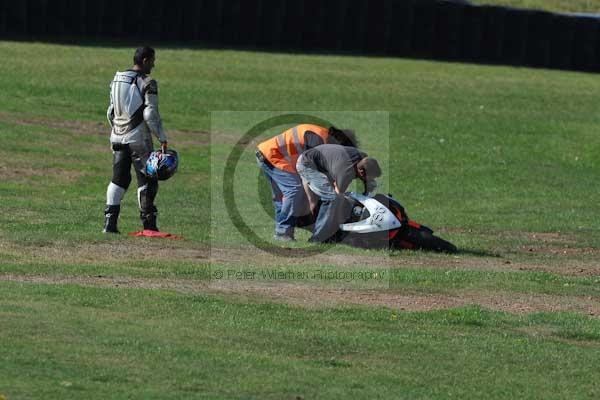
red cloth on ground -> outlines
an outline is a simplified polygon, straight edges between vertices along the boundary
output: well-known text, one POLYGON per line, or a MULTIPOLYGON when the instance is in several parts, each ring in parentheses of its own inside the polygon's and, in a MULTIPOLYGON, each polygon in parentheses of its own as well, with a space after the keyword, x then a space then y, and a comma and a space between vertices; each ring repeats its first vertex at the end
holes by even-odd
POLYGON ((133 232, 129 233, 129 236, 140 237, 163 238, 178 240, 184 238, 181 236, 164 232, 160 232, 149 230, 143 230, 141 231, 133 232))

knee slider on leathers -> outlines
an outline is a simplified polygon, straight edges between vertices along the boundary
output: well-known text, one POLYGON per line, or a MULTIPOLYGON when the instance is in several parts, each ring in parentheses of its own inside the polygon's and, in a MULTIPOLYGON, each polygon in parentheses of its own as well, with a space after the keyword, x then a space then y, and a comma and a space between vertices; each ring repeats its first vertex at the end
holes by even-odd
POLYGON ((116 185, 126 190, 129 186, 131 182, 132 178, 131 173, 131 160, 129 152, 125 150, 114 151, 113 170, 113 175, 112 182, 116 185))
POLYGON ((140 211, 145 214, 150 213, 155 213, 158 211, 154 205, 154 200, 156 196, 158 189, 158 181, 153 179, 148 179, 145 185, 141 186, 138 190, 138 200, 140 211))

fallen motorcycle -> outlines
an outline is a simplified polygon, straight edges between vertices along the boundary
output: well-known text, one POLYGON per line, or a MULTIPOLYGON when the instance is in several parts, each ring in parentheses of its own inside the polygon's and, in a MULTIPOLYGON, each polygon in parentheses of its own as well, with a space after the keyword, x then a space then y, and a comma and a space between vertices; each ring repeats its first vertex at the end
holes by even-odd
POLYGON ((409 218, 403 206, 390 195, 377 194, 372 197, 355 193, 346 193, 341 212, 344 217, 345 223, 341 224, 339 230, 328 242, 343 243, 354 247, 367 248, 375 248, 396 250, 405 249, 419 249, 439 252, 454 253, 458 251, 455 245, 433 234, 433 230, 409 218))

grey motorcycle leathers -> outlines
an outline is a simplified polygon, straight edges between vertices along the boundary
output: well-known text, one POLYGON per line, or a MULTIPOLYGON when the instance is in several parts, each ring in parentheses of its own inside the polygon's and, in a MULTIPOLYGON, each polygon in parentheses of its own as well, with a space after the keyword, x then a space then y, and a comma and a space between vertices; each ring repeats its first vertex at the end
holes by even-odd
POLYGON ((158 109, 158 89, 156 81, 150 77, 134 70, 128 70, 123 72, 117 72, 111 84, 110 97, 110 104, 107 111, 107 117, 112 128, 110 138, 113 155, 113 178, 107 189, 107 210, 111 207, 113 218, 118 218, 114 214, 131 182, 131 166, 133 166, 136 174, 138 189, 138 202, 140 210, 140 216, 145 228, 155 229, 157 209, 154 205, 154 199, 158 190, 158 182, 154 179, 149 179, 145 173, 146 162, 153 149, 152 134, 162 143, 167 141, 158 109))

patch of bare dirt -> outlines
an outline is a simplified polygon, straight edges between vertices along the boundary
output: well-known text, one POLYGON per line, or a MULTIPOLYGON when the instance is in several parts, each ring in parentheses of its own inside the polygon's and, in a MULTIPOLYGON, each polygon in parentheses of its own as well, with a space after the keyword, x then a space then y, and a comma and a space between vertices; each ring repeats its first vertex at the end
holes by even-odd
POLYGON ((600 276, 600 259, 568 259, 556 260, 551 263, 542 263, 538 260, 524 261, 498 256, 482 256, 467 254, 450 255, 430 254, 418 254, 398 252, 388 256, 379 253, 374 255, 331 253, 325 253, 307 256, 303 257, 301 252, 297 251, 298 257, 294 257, 295 250, 289 249, 289 257, 278 257, 255 248, 211 248, 211 261, 224 264, 263 265, 322 265, 345 266, 357 266, 389 268, 414 268, 473 269, 491 271, 543 271, 568 276, 600 276))
POLYGON ((574 238, 568 235, 558 232, 543 233, 527 232, 522 232, 521 235, 524 235, 533 241, 545 243, 553 243, 574 244, 577 242, 574 238))
POLYGON ((269 283, 228 280, 197 281, 166 279, 147 279, 95 276, 81 276, 67 277, 45 276, 0 275, 0 281, 22 282, 40 284, 72 284, 92 287, 172 290, 185 293, 215 293, 246 297, 255 297, 310 308, 332 307, 343 305, 352 305, 384 307, 404 311, 426 311, 453 308, 474 304, 493 310, 522 314, 541 312, 571 311, 585 314, 600 319, 600 304, 596 299, 571 296, 527 295, 511 293, 461 293, 453 295, 431 294, 401 294, 378 290, 356 290, 318 287, 280 282, 276 284, 269 283))
MULTIPOLYGON (((0 119, 6 120, 18 125, 35 126, 42 126, 69 131, 74 134, 81 135, 102 136, 108 138, 110 131, 108 123, 105 119, 99 122, 71 120, 63 120, 37 116, 25 116, 4 112, 0 112, 0 119)), ((211 144, 221 144, 234 145, 238 144, 250 148, 254 148, 259 141, 258 139, 251 141, 240 141, 242 134, 238 134, 227 132, 213 132, 202 130, 193 131, 183 130, 177 130, 166 127, 170 142, 177 148, 182 148, 185 146, 206 146, 211 144)))
POLYGON ((424 253, 400 252, 387 256, 383 253, 366 254, 331 252, 306 256, 301 250, 289 249, 283 251, 280 256, 274 255, 253 247, 224 248, 220 247, 202 247, 184 240, 179 242, 126 239, 121 242, 101 243, 82 243, 78 244, 57 242, 42 246, 25 246, 0 239, 0 249, 16 256, 25 262, 55 262, 67 264, 82 264, 113 263, 162 259, 206 264, 244 266, 318 265, 378 268, 438 268, 448 270, 458 270, 471 269, 489 271, 534 271, 547 272, 567 276, 600 276, 600 258, 561 257, 545 263, 537 259, 527 260, 495 256, 491 257, 478 256, 469 254, 445 255, 424 253))
POLYGON ((212 288, 222 293, 231 294, 241 294, 247 296, 257 296, 271 300, 309 308, 333 307, 343 305, 355 305, 384 307, 406 311, 426 311, 459 307, 467 304, 460 299, 445 295, 431 294, 424 294, 420 295, 391 293, 380 290, 358 290, 339 288, 329 288, 318 286, 301 285, 283 282, 271 283, 263 283, 229 280, 217 282, 212 288))
POLYGON ((539 232, 511 231, 507 230, 503 231, 493 230, 495 231, 488 231, 468 229, 457 227, 440 227, 436 230, 440 233, 452 233, 482 236, 489 236, 495 238, 517 239, 522 241, 526 241, 534 243, 538 245, 548 244, 561 245, 573 245, 577 244, 577 239, 571 235, 560 232, 539 232))
POLYGON ((478 304, 487 308, 514 313, 554 312, 573 311, 600 318, 600 300, 589 296, 585 297, 579 296, 556 296, 540 294, 504 293, 499 293, 495 292, 490 294, 474 293, 470 293, 462 294, 459 296, 472 304, 478 304))
POLYGON ((11 181, 25 181, 33 177, 41 177, 46 178, 48 177, 57 178, 61 181, 68 182, 74 182, 84 174, 80 171, 76 170, 67 170, 60 168, 54 168, 50 169, 27 167, 27 168, 16 166, 9 166, 2 164, 0 167, 0 175, 4 180, 11 181))
POLYGON ((190 248, 175 242, 162 242, 159 247, 155 242, 147 241, 115 243, 101 243, 79 244, 56 243, 40 246, 23 246, 8 242, 0 241, 0 250, 14 255, 23 262, 71 264, 84 265, 138 261, 154 261, 158 259, 204 263, 209 263, 209 252, 207 248, 190 248))
POLYGON ((17 125, 34 126, 42 126, 76 132, 80 134, 89 135, 106 135, 106 124, 100 122, 78 121, 54 119, 45 117, 33 116, 24 116, 2 112, 0 114, 0 118, 7 120, 17 125))
MULTIPOLYGON (((24 117, 13 114, 0 112, 0 118, 7 120, 17 125, 36 126, 42 126, 69 131, 74 134, 83 135, 102 136, 108 138, 110 131, 109 123, 104 121, 100 122, 83 121, 61 120, 44 117, 32 116, 24 117)), ((211 138, 210 132, 204 131, 190 131, 168 130, 169 140, 173 143, 180 147, 188 145, 205 145, 210 144, 211 138)))
POLYGON ((585 247, 581 248, 564 246, 565 247, 547 246, 520 246, 519 251, 523 253, 529 253, 546 254, 560 256, 587 255, 600 255, 600 249, 593 248, 589 247, 585 247))

